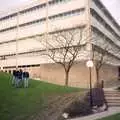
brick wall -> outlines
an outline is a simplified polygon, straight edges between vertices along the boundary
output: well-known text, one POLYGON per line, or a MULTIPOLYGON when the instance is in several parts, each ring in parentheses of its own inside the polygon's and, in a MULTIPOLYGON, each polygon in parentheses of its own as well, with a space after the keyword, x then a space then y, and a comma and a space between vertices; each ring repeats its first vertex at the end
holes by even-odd
MULTIPOLYGON (((63 85, 65 84, 65 75, 64 70, 60 65, 56 64, 42 64, 44 65, 40 65, 40 67, 29 68, 29 69, 31 76, 31 77, 35 78, 39 78, 44 81, 46 81, 52 83, 63 85)), ((89 86, 89 69, 86 67, 85 62, 80 62, 82 63, 78 63, 74 65, 71 69, 69 76, 69 86, 79 87, 83 87, 88 88, 89 86)), ((100 80, 104 80, 105 81, 117 79, 118 73, 118 68, 113 66, 105 65, 101 68, 100 73, 100 80)), ((96 81, 95 69, 93 67, 92 69, 92 84, 94 85, 96 81)))

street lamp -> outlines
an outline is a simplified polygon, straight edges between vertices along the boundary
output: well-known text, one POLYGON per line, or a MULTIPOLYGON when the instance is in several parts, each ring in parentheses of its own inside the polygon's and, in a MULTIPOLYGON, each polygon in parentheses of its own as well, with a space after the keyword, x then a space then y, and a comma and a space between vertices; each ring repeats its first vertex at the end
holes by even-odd
POLYGON ((92 78, 91 73, 91 69, 93 66, 93 61, 92 60, 88 60, 86 63, 86 65, 89 69, 89 77, 90 81, 89 86, 90 84, 89 88, 90 86, 90 105, 92 108, 93 103, 92 94, 92 85, 91 76, 92 78))

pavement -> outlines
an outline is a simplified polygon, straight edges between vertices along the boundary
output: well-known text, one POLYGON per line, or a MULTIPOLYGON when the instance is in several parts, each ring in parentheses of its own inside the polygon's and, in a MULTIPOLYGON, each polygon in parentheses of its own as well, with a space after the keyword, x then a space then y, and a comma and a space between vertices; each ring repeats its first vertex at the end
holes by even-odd
POLYGON ((95 120, 109 116, 119 113, 120 113, 120 107, 108 107, 110 108, 106 111, 99 113, 97 113, 90 115, 82 117, 80 117, 72 119, 67 119, 70 120, 95 120))

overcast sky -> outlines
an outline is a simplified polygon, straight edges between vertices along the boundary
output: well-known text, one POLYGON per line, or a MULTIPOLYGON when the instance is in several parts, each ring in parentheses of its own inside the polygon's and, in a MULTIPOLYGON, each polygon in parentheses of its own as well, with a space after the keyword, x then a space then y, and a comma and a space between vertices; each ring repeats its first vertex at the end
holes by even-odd
MULTIPOLYGON (((120 25, 120 0, 101 0, 103 3, 111 13, 112 15, 120 25)), ((3 11, 8 8, 13 8, 11 7, 15 6, 25 3, 23 2, 34 1, 32 0, 0 0, 0 11, 3 11)))
POLYGON ((120 0, 101 0, 107 8, 111 13, 112 15, 116 20, 119 24, 120 26, 120 0))

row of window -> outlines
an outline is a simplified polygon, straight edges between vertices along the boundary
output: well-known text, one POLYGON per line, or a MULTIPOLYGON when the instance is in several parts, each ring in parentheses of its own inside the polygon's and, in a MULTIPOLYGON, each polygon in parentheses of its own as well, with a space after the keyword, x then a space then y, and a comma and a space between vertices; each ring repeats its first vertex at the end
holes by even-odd
MULTIPOLYGON (((71 30, 79 28, 79 29, 83 29, 85 26, 86 25, 80 26, 73 28, 71 28, 67 29, 69 28, 60 30, 59 31, 49 32, 49 34, 53 34, 57 32, 59 32, 71 30)), ((40 36, 39 37, 44 35, 42 34, 36 34, 33 36, 32 34, 32 36, 20 38, 19 40, 21 40, 30 39, 28 38, 32 39, 36 36, 40 36)), ((2 41, 1 40, 0 45, 3 44, 14 42, 16 42, 16 39, 12 39, 7 41, 2 41)), ((8 56, 9 56, 9 55, 8 54, 8 56)), ((14 56, 14 55, 13 54, 13 56, 14 56)), ((0 55, 0 57, 1 57, 1 56, 0 55)))
POLYGON ((120 47, 113 42, 110 38, 104 35, 104 33, 103 33, 95 27, 92 26, 92 29, 93 33, 97 33, 98 35, 102 37, 103 35, 105 38, 109 43, 110 44, 113 46, 115 46, 115 48, 119 50, 120 48, 120 47))
POLYGON ((12 27, 11 27, 4 29, 0 30, 0 33, 3 32, 15 29, 16 28, 18 27, 14 26, 12 27))
MULTIPOLYGON (((16 53, 11 53, 4 55, 0 55, 0 60, 5 60, 9 58, 7 57, 11 57, 16 56, 16 53)), ((44 51, 45 50, 41 50, 33 51, 35 50, 26 52, 18 53, 18 55, 23 55, 21 56, 25 55, 37 53, 44 51)))
POLYGON ((107 56, 108 61, 107 59, 108 63, 109 61, 109 59, 112 64, 114 60, 117 61, 115 60, 120 61, 120 58, 117 56, 112 54, 111 52, 107 51, 106 51, 100 47, 96 45, 93 45, 93 46, 96 52, 97 51, 99 53, 104 52, 108 53, 106 54, 107 56))
MULTIPOLYGON (((93 42, 94 43, 98 44, 96 45, 102 46, 100 45, 104 44, 105 41, 106 45, 108 45, 107 50, 112 51, 110 52, 116 55, 118 54, 120 47, 117 45, 111 40, 97 29, 95 27, 93 30, 93 34, 94 34, 96 38, 97 36, 98 41, 98 43, 96 39, 96 42, 94 42, 94 39, 93 42), (103 38, 103 39, 102 40, 102 38, 103 38), (100 41, 99 42, 99 40, 100 40, 100 41), (102 43, 101 44, 101 42, 102 42, 102 43)), ((103 46, 104 46, 105 45, 103 45, 103 46)), ((120 57, 120 56, 119 55, 119 57, 120 57)))
MULTIPOLYGON (((18 66, 18 68, 22 68, 31 67, 39 67, 41 65, 39 64, 35 64, 33 65, 24 65, 18 66)), ((15 67, 17 66, 6 66, 8 67, 3 67, 3 69, 4 69, 17 68, 15 67)))
MULTIPOLYGON (((28 12, 31 12, 37 9, 41 9, 46 7, 46 3, 45 3, 38 5, 30 8, 19 11, 19 14, 24 14, 28 12)), ((71 0, 51 0, 53 1, 49 1, 48 4, 51 5, 58 4, 58 3, 70 1, 71 0)), ((0 21, 4 20, 17 16, 17 13, 13 13, 13 14, 0 18, 0 21)))
MULTIPOLYGON (((46 3, 45 3, 38 5, 31 8, 20 11, 21 14, 28 13, 26 12, 31 12, 37 9, 41 9, 46 7, 46 3)), ((51 0, 53 1, 48 1, 48 4, 49 6, 60 3, 69 1, 71 0, 51 0)))
MULTIPOLYGON (((66 12, 57 14, 58 15, 49 16, 49 20, 51 20, 60 19, 58 18, 62 19, 62 17, 66 17, 80 14, 82 12, 84 12, 85 8, 80 8, 82 9, 78 9, 66 12)), ((37 23, 45 22, 46 18, 43 18, 36 20, 26 23, 19 25, 19 27, 22 27, 30 25, 37 23)), ((14 27, 7 28, 0 30, 0 32, 4 32, 10 30, 16 29, 18 27, 16 26, 12 26, 14 27)))
POLYGON ((91 9, 91 12, 92 16, 96 18, 98 22, 99 20, 100 24, 104 26, 105 28, 106 29, 115 36, 116 36, 117 39, 120 40, 120 36, 109 26, 111 25, 108 25, 104 19, 99 15, 98 14, 94 9, 91 9))
POLYGON ((101 3, 99 0, 93 0, 97 7, 101 10, 103 9, 101 8, 103 8, 105 12, 102 11, 106 17, 110 20, 111 20, 111 21, 116 28, 117 29, 120 31, 120 27, 118 25, 112 17, 111 15, 107 10, 101 3))
MULTIPOLYGON (((32 55, 37 55, 45 51, 45 49, 40 50, 42 49, 38 49, 36 50, 34 49, 32 50, 20 53, 18 53, 18 54, 23 56, 25 55, 29 56, 28 55, 32 56, 30 55, 34 56, 32 55)), ((64 31, 65 32, 72 30, 79 29, 84 29, 85 27, 85 25, 81 26, 70 28, 60 30, 48 33, 51 35, 52 34, 56 34, 56 33, 64 31)), ((12 53, 8 54, 4 55, 6 54, 2 55, 0 55, 0 60, 1 58, 4 59, 8 59, 8 57, 13 57, 17 54, 16 53, 12 53)), ((6 43, 9 43, 17 41, 15 40, 10 41, 12 40, 5 42, 6 43)), ((28 40, 29 38, 33 38, 34 40, 34 37, 37 35, 34 36, 29 36, 28 40)), ((38 37, 43 36, 43 34, 39 34, 39 35, 36 36, 40 36, 38 37)), ((25 40, 25 38, 21 38, 23 39, 18 39, 21 40, 25 40)), ((4 42, 1 42, 0 44, 4 44, 5 43, 4 42)))

